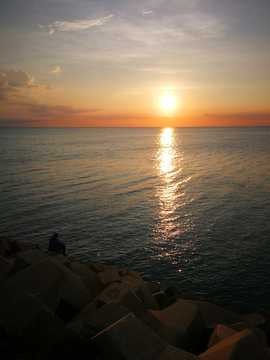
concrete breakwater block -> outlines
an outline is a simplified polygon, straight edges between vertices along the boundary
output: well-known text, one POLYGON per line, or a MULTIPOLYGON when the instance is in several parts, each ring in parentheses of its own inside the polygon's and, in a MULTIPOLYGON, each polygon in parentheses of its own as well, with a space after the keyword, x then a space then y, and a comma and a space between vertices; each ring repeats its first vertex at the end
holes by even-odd
POLYGON ((33 250, 28 250, 21 252, 17 253, 14 262, 12 270, 11 270, 9 275, 11 276, 16 274, 21 271, 24 270, 32 265, 36 264, 43 260, 47 259, 47 256, 40 250, 37 249, 33 250))
POLYGON ((90 266, 90 270, 91 270, 97 274, 100 272, 103 272, 106 268, 104 264, 98 263, 94 263, 90 266))
POLYGON ((48 257, 49 261, 51 262, 56 266, 63 272, 65 276, 67 281, 65 285, 61 287, 62 298, 65 302, 69 304, 73 307, 78 309, 78 312, 82 310, 91 300, 91 299, 86 289, 81 281, 76 274, 75 274, 64 265, 60 262, 54 257, 48 257))
POLYGON ((156 310, 160 310, 160 308, 156 299, 152 294, 148 288, 145 283, 143 283, 136 287, 135 291, 134 292, 136 295, 140 300, 146 307, 148 309, 156 310))
POLYGON ((61 254, 56 254, 55 256, 54 254, 54 259, 58 261, 60 263, 65 266, 71 271, 73 272, 73 270, 71 264, 69 260, 65 255, 61 254))
POLYGON ((131 312, 136 316, 150 328, 154 331, 157 331, 162 324, 146 307, 139 299, 132 290, 122 284, 116 283, 112 283, 80 312, 77 316, 74 317, 73 321, 89 316, 94 311, 99 308, 107 304, 112 301, 116 303, 121 305, 131 312))
POLYGON ((145 282, 141 276, 136 272, 132 270, 130 270, 128 271, 128 275, 129 275, 135 278, 142 283, 146 283, 145 282))
POLYGON ((64 338, 71 337, 75 338, 76 334, 70 329, 51 311, 39 300, 25 291, 26 290, 21 290, 12 294, 7 301, 0 305, 0 327, 4 328, 6 333, 15 340, 15 342, 20 344, 20 346, 26 349, 33 349, 46 350, 50 348, 54 341, 59 342, 64 338))
POLYGON ((70 304, 70 306, 77 309, 76 314, 80 311, 88 304, 91 299, 83 284, 77 276, 67 266, 63 265, 63 261, 58 259, 57 256, 53 257, 48 256, 39 250, 28 250, 18 254, 15 260, 14 265, 10 272, 14 276, 11 276, 5 280, 0 284, 0 303, 7 298, 10 294, 19 289, 26 289, 29 293, 34 294, 48 306, 52 311, 56 311, 61 299, 63 299, 65 304, 70 304))
POLYGON ((114 283, 109 286, 105 291, 98 296, 98 306, 102 306, 111 301, 118 303, 123 306, 130 311, 142 321, 150 328, 155 332, 161 325, 161 324, 156 317, 151 314, 151 313, 146 307, 140 300, 133 291, 126 287, 121 284, 114 283))
POLYGON ((236 323, 243 321, 241 316, 230 311, 215 304, 209 302, 201 301, 185 300, 181 300, 186 302, 197 306, 200 311, 201 311, 205 327, 212 323, 222 324, 227 326, 236 323))
POLYGON ((201 312, 197 306, 181 300, 177 300, 174 304, 160 311, 160 314, 162 322, 163 323, 177 329, 179 336, 178 347, 182 349, 192 353, 196 353, 199 346, 204 326, 201 312))
POLYGON ((122 283, 129 282, 134 284, 138 286, 144 283, 145 282, 143 282, 137 278, 128 274, 126 275, 121 277, 121 281, 122 283))
POLYGON ((16 240, 12 241, 8 238, 2 237, 0 239, 0 255, 6 258, 8 258, 13 257, 16 253, 17 252, 23 250, 23 246, 21 242, 16 240))
POLYGON ((94 336, 108 327, 126 316, 131 313, 130 311, 125 308, 121 305, 113 302, 110 302, 92 313, 88 316, 82 319, 69 323, 68 326, 76 332, 80 336, 85 340, 90 339, 94 336))
POLYGON ((233 335, 237 334, 237 332, 226 326, 221 324, 218 324, 215 328, 208 342, 208 346, 207 347, 208 349, 215 345, 221 341, 233 335))
POLYGON ((4 257, 7 257, 8 252, 11 250, 8 239, 7 239, 3 237, 1 237, 0 240, 0 255, 4 257))
POLYGON ((198 360, 200 359, 196 356, 187 352, 177 348, 170 345, 168 345, 164 350, 156 359, 157 360, 198 360))
POLYGON ((231 336, 221 341, 206 351, 199 355, 199 359, 204 360, 269 360, 269 356, 266 350, 259 341, 255 334, 250 330, 248 329, 241 332, 231 336))
POLYGON ((157 356, 161 354, 167 346, 166 342, 164 341, 139 320, 134 314, 129 314, 92 338, 92 342, 97 343, 102 359, 111 360, 136 360, 140 359, 149 360, 156 360, 157 356))
POLYGON ((82 264, 72 262, 71 265, 74 273, 79 277, 91 298, 91 300, 97 296, 100 292, 101 291, 100 282, 97 274, 91 270, 86 266, 82 264))
POLYGON ((270 346, 270 325, 263 316, 257 313, 252 313, 254 314, 250 314, 243 317, 243 320, 249 324, 257 327, 263 330, 266 336, 267 342, 268 342, 268 346, 270 346))
POLYGON ((121 281, 120 277, 118 273, 115 269, 105 269, 104 271, 97 273, 100 284, 101 291, 102 291, 108 286, 113 283, 121 283, 121 281))
POLYGON ((55 311, 59 303, 62 296, 62 288, 67 285, 67 279, 65 275, 58 266, 56 266, 47 259, 31 266, 20 272, 4 280, 0 284, 0 304, 7 299, 14 293, 19 290, 25 290, 30 293, 33 294, 46 304, 49 309, 55 311))
POLYGON ((161 291, 154 294, 153 295, 153 296, 157 302, 158 305, 160 310, 162 310, 167 307, 171 305, 170 301, 167 296, 165 292, 163 291, 161 291))
POLYGON ((19 251, 23 251, 24 248, 21 242, 17 240, 14 240, 9 242, 10 250, 7 250, 5 256, 9 258, 12 257, 14 257, 17 252, 19 251))
POLYGON ((0 281, 4 280, 7 276, 8 278, 9 273, 11 270, 13 265, 6 259, 2 256, 0 254, 0 281))
MULTIPOLYGON (((258 314, 249 315, 243 322, 242 317, 211 302, 179 299, 175 289, 165 284, 158 286, 145 283, 141 276, 135 272, 112 266, 106 267, 101 264, 96 264, 90 268, 75 260, 71 261, 61 254, 52 254, 31 246, 17 252, 16 257, 12 256, 12 261, 0 256, 0 335, 1 339, 0 352, 4 341, 6 349, 18 342, 23 349, 31 349, 29 354, 36 349, 33 360, 40 350, 44 352, 42 360, 66 359, 71 358, 103 360, 112 359, 194 360, 198 359, 215 360, 269 360, 266 336, 269 326, 266 320, 258 314), (45 342, 50 345, 45 348, 45 342), (96 354, 96 348, 100 353, 96 354)), ((0 241, 5 247, 10 245, 10 241, 0 241)), ((16 352, 18 359, 29 356, 20 356, 16 352)))
POLYGON ((253 331, 253 332, 258 338, 264 347, 268 347, 268 343, 264 331, 262 330, 258 327, 249 323, 245 322, 242 322, 234 324, 227 326, 230 328, 236 331, 236 332, 240 332, 244 330, 249 329, 253 331))

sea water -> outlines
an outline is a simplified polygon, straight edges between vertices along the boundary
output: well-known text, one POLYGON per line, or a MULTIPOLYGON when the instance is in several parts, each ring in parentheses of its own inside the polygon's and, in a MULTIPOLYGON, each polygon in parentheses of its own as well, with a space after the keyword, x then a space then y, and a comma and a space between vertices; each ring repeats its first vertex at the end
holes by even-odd
POLYGON ((270 127, 243 127, 239 128, 0 128, 0 234, 11 238, 38 244, 45 251, 52 232, 58 230, 60 238, 66 242, 68 256, 83 259, 86 263, 99 262, 137 271, 149 282, 166 282, 177 287, 180 292, 212 297, 222 305, 242 314, 258 311, 269 318, 270 306, 270 127))

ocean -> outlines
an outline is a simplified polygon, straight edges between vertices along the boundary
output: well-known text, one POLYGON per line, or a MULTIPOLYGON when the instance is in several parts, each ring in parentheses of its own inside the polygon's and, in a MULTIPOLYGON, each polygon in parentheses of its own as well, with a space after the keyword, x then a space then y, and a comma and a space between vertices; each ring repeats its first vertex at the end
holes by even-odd
POLYGON ((43 251, 47 249, 49 238, 55 230, 66 243, 68 257, 83 259, 86 264, 97 262, 135 270, 148 282, 164 282, 174 286, 182 293, 212 297, 222 305, 241 314, 258 312, 270 319, 270 309, 270 127, 234 127, 230 128, 0 128, 0 234, 16 240, 38 244, 43 251))

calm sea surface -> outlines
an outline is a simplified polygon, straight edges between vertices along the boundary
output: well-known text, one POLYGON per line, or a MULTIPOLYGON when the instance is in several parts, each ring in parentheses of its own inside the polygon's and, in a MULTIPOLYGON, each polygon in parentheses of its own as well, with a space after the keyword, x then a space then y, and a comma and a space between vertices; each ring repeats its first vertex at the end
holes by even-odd
POLYGON ((61 238, 66 241, 68 256, 81 258, 87 263, 100 262, 138 271, 147 281, 168 283, 176 286, 181 292, 198 294, 212 297, 225 306, 242 314, 257 311, 269 317, 270 311, 270 127, 255 128, 51 128, 0 128, 0 233, 11 238, 36 243, 45 251, 52 231, 58 231, 61 238))

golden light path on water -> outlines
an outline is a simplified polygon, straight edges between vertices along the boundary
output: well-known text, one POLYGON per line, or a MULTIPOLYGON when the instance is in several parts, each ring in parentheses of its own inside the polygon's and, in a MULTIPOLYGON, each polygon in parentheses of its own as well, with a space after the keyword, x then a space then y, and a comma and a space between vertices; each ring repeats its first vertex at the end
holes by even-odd
MULTIPOLYGON (((185 186, 192 177, 181 177, 182 165, 183 158, 178 147, 174 128, 164 128, 159 135, 155 166, 160 179, 160 183, 156 190, 156 195, 159 199, 159 205, 158 220, 154 230, 155 236, 155 250, 159 252, 157 256, 160 261, 163 258, 169 259, 171 263, 181 265, 182 261, 188 262, 189 260, 185 258, 185 251, 192 246, 191 241, 183 240, 182 234, 191 229, 192 225, 189 215, 184 208, 187 200, 186 197, 185 186)), ((180 266, 178 270, 181 271, 180 266)))

